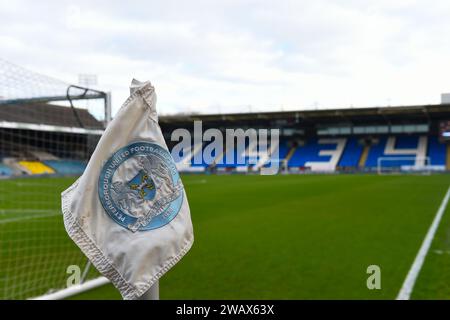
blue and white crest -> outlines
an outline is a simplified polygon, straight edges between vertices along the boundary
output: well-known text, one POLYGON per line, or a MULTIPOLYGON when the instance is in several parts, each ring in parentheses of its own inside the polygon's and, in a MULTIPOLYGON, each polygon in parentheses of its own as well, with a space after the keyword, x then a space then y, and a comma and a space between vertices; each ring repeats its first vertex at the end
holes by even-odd
POLYGON ((179 213, 183 200, 183 186, 175 165, 169 152, 157 144, 145 142, 135 142, 116 151, 103 166, 100 174, 98 186, 99 197, 103 207, 109 216, 120 225, 134 232, 149 230, 161 227, 167 224, 179 213))
POLYGON ((127 183, 130 189, 135 191, 141 199, 152 200, 155 196, 156 192, 156 188, 154 183, 152 179, 148 173, 145 169, 141 169, 137 175, 130 181, 127 183))

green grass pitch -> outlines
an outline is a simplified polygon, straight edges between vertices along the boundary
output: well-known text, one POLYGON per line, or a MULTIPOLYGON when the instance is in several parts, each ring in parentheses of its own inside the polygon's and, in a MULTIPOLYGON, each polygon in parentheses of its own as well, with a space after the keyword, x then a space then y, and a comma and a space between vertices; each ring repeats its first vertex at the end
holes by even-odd
MULTIPOLYGON (((399 175, 391 176, 357 175, 223 176, 201 175, 189 175, 183 177, 190 205, 195 234, 195 243, 190 252, 160 280, 160 299, 394 299, 401 286, 449 185, 449 175, 399 175), (381 267, 381 290, 369 290, 366 285, 368 266, 374 264, 381 267)), ((447 209, 420 274, 412 296, 421 299, 450 298, 450 213, 447 209)), ((19 212, 0 216, 0 227, 3 232, 8 224, 8 232, 0 236, 3 241, 27 235, 20 231, 24 225, 38 220, 60 231, 60 243, 68 246, 61 215, 57 215, 3 224, 1 220, 27 214, 19 212)), ((75 297, 75 299, 120 299, 119 294, 110 284, 75 297)), ((59 210, 59 192, 71 184, 73 178, 48 179, 54 188, 54 200, 42 204, 50 210, 59 210)), ((17 180, 0 181, 0 190, 11 190, 11 200, 7 194, 0 195, 1 209, 5 211, 18 205, 12 199, 13 187, 17 180)), ((11 240, 8 245, 2 244, 0 270, 6 268, 5 262, 12 252, 11 240)), ((54 256, 58 256, 58 245, 41 244, 48 247, 54 256)), ((61 272, 61 282, 67 277, 64 270, 53 269, 49 272, 61 272)), ((34 252, 25 248, 23 252, 23 261, 34 252)), ((64 267, 73 262, 60 259, 64 267)), ((34 272, 42 272, 39 266, 33 266, 34 272)), ((74 244, 71 250, 77 250, 74 244)))

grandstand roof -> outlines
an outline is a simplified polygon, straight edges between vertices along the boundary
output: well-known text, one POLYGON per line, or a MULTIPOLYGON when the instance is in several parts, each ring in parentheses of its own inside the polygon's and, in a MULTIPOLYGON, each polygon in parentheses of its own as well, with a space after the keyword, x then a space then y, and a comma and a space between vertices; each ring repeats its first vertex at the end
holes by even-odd
MULTIPOLYGON (((16 103, 14 104, 10 104, 0 105, 0 121, 23 123, 42 124, 65 127, 80 127, 80 126, 71 108, 57 105, 43 103, 27 104, 16 103)), ((85 128, 94 129, 103 129, 103 124, 94 117, 85 109, 76 108, 76 110, 82 123, 85 128)))
POLYGON ((434 105, 423 105, 384 107, 358 108, 336 109, 308 110, 247 113, 220 114, 190 115, 179 115, 163 116, 159 118, 162 125, 179 125, 191 123, 195 120, 202 120, 204 123, 214 125, 214 123, 220 124, 226 121, 234 122, 237 124, 241 123, 245 125, 258 124, 272 124, 285 121, 287 125, 295 123, 300 123, 305 125, 328 124, 344 123, 353 125, 358 124, 378 124, 417 123, 430 122, 435 120, 450 119, 450 104, 436 104, 434 105))

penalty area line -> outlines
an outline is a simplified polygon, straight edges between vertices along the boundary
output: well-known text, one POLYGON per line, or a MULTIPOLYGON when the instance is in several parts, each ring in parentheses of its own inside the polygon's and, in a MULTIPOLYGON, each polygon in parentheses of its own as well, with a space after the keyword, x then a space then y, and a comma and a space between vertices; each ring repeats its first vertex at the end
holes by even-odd
POLYGON ((430 247, 435 234, 439 225, 448 203, 450 196, 450 185, 445 195, 438 210, 432 223, 424 239, 420 248, 401 288, 396 299, 399 300, 409 300, 416 281, 430 247))

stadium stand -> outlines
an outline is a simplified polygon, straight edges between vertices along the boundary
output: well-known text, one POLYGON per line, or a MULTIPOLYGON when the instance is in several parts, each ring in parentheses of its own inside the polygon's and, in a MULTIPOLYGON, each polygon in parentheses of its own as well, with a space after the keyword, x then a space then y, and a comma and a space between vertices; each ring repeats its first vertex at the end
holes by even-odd
POLYGON ((440 143, 437 137, 435 136, 430 136, 428 142, 428 152, 427 154, 430 158, 431 165, 436 165, 445 166, 446 164, 446 146, 444 143, 440 143))
POLYGON ((11 176, 13 174, 13 170, 7 166, 3 164, 0 164, 0 176, 11 176))
POLYGON ((30 155, 41 161, 48 160, 58 160, 58 158, 52 154, 51 153, 39 150, 40 151, 29 151, 30 155))
MULTIPOLYGON (((279 158, 278 162, 289 170, 298 171, 375 171, 381 158, 396 159, 395 161, 386 161, 386 166, 396 167, 417 165, 429 158, 429 164, 440 170, 450 169, 448 140, 439 132, 440 124, 450 118, 450 105, 428 105, 421 106, 330 110, 275 112, 251 114, 160 116, 160 122, 164 135, 169 139, 171 132, 178 128, 186 128, 192 131, 194 121, 201 119, 204 131, 210 128, 271 128, 280 130, 279 158)), ((78 175, 82 173, 98 139, 88 135, 55 131, 35 130, 28 128, 22 129, 18 127, 0 127, 2 168, 2 175, 31 174, 45 174, 78 175)), ((196 143, 188 154, 180 155, 181 160, 176 164, 179 170, 185 172, 225 171, 230 172, 256 172, 272 163, 257 153, 258 145, 252 145, 246 140, 244 155, 239 154, 237 148, 211 154, 215 161, 211 164, 201 157, 199 162, 194 161, 195 155, 202 155, 208 148, 209 142, 196 143), (231 152, 235 153, 233 157, 228 156, 231 152)), ((0 105, 0 121, 11 123, 30 123, 50 125, 69 128, 80 126, 71 108, 49 104, 37 103, 28 105, 19 103, 14 105, 0 105)), ((76 112, 86 127, 100 129, 104 126, 86 110, 80 109, 76 112)), ((170 148, 177 144, 168 142, 170 148)))
POLYGON ((52 174, 56 172, 51 168, 47 166, 43 163, 38 161, 19 161, 19 165, 21 165, 28 173, 33 175, 38 174, 52 174))
MULTIPOLYGON (((314 171, 347 171, 361 169, 365 171, 374 171, 377 167, 379 158, 388 159, 384 165, 392 167, 398 167, 404 165, 418 165, 427 158, 431 159, 428 165, 432 165, 436 169, 444 170, 446 162, 446 144, 439 141, 438 137, 421 135, 386 135, 384 136, 358 137, 353 136, 347 137, 332 137, 314 138, 296 141, 283 139, 279 145, 279 160, 280 164, 286 161, 289 168, 314 171)), ((193 155, 202 153, 209 144, 205 143, 202 147, 191 147, 197 151, 183 157, 184 164, 178 163, 178 170, 189 172, 195 172, 194 168, 202 168, 198 172, 213 167, 222 171, 228 171, 232 170, 239 171, 255 171, 263 166, 267 167, 271 160, 259 158, 257 165, 249 165, 248 142, 246 150, 245 163, 237 163, 238 151, 234 149, 234 157, 231 157, 231 150, 225 151, 225 156, 213 154, 217 163, 210 166, 202 159, 202 163, 195 163, 193 155)))
POLYGON ((21 166, 16 158, 12 157, 7 157, 3 158, 3 164, 10 168, 12 171, 12 175, 14 176, 32 174, 29 171, 21 166))
POLYGON ((361 159, 363 151, 363 147, 362 143, 359 142, 357 138, 353 137, 352 137, 347 140, 347 143, 338 165, 341 168, 353 168, 358 167, 360 159, 361 159))
MULTIPOLYGON (((350 109, 302 111, 233 114, 219 115, 189 115, 160 117, 160 123, 167 136, 176 128, 191 128, 194 121, 201 120, 205 131, 208 128, 275 128, 280 130, 280 163, 287 163, 288 171, 359 171, 372 172, 376 171, 380 158, 384 166, 395 167, 426 165, 440 171, 450 169, 450 158, 449 140, 440 131, 441 124, 450 118, 450 105, 425 105, 421 106, 389 107, 350 109)), ((251 168, 250 172, 267 164, 252 166, 236 163, 238 150, 234 149, 235 157, 231 160, 225 156, 232 151, 227 149, 224 156, 218 155, 217 159, 224 159, 223 163, 219 163, 215 166, 208 166, 204 163, 194 165, 191 160, 191 166, 199 166, 209 170, 218 169, 218 171, 236 172, 251 168)), ((204 143, 203 149, 207 147, 209 143, 204 143)))
POLYGON ((371 146, 365 166, 368 167, 377 167, 379 158, 391 158, 396 160, 386 162, 384 166, 396 166, 407 165, 422 164, 427 154, 428 137, 424 136, 389 136, 385 137, 380 137, 377 143, 371 146), (412 156, 415 160, 411 160, 412 156), (404 160, 400 158, 405 158, 404 160))
POLYGON ((73 160, 45 160, 47 161, 43 161, 45 165, 52 169, 57 173, 63 175, 81 175, 85 169, 86 167, 86 162, 79 161, 73 160))
POLYGON ((177 156, 179 156, 181 160, 177 162, 177 168, 179 171, 186 172, 202 172, 209 166, 205 162, 203 158, 202 159, 202 163, 197 164, 193 162, 194 157, 197 153, 202 152, 203 146, 200 142, 199 144, 194 144, 191 148, 190 152, 186 153, 188 154, 183 154, 183 150, 180 150, 179 155, 177 156))
MULTIPOLYGON (((290 156, 289 154, 290 150, 296 151, 295 150, 295 148, 292 148, 288 146, 288 142, 284 141, 281 141, 278 146, 278 158, 279 156, 278 165, 281 169, 284 165, 284 161, 289 160, 290 156)), ((261 166, 268 167, 273 165, 271 161, 278 161, 275 159, 269 159, 269 160, 259 164, 260 165, 254 169, 258 170, 261 166)))
MULTIPOLYGON (((226 151, 222 154, 218 155, 215 160, 217 169, 218 168, 232 168, 243 167, 247 168, 249 164, 249 157, 246 157, 245 154, 243 155, 240 153, 236 146, 232 149, 226 149, 226 151)), ((249 146, 249 142, 246 140, 245 150, 248 150, 249 146)))
POLYGON ((336 144, 330 143, 321 144, 317 139, 312 139, 302 146, 297 147, 296 151, 291 158, 288 164, 289 167, 306 167, 312 162, 321 162, 326 163, 331 160, 331 155, 327 154, 323 154, 323 151, 330 150, 336 150, 336 144))
POLYGON ((49 103, 34 102, 29 104, 20 102, 11 104, 0 104, 0 157, 2 165, 0 174, 4 176, 31 175, 79 175, 84 171, 86 163, 95 147, 100 136, 97 132, 93 134, 82 130, 96 130, 100 133, 103 128, 103 123, 99 121, 86 109, 74 109, 49 103))

